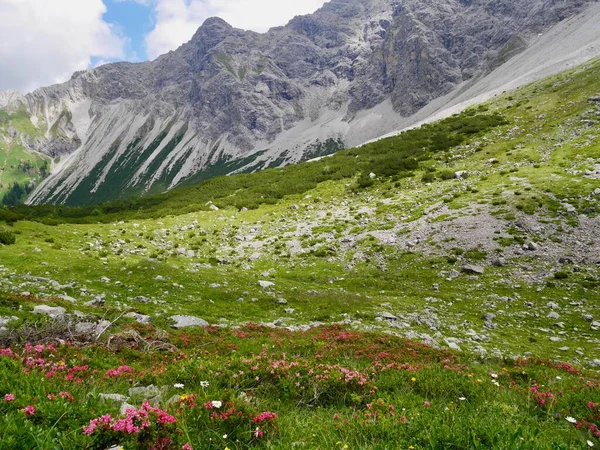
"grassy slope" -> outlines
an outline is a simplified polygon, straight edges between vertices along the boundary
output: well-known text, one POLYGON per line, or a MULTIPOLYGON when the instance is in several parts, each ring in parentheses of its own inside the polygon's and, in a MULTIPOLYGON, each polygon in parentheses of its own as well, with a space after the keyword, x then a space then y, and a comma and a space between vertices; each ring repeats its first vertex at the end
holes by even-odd
POLYGON ((39 131, 34 127, 26 113, 21 111, 10 114, 0 109, 0 200, 15 182, 24 186, 32 182, 39 182, 42 178, 43 171, 48 171, 49 160, 46 156, 28 151, 18 141, 19 139, 9 138, 8 129, 12 128, 18 132, 33 139, 39 135, 39 131))
MULTIPOLYGON (((598 267, 591 264, 558 264, 542 252, 518 254, 521 243, 532 239, 547 247, 562 238, 566 257, 571 235, 579 238, 585 222, 598 220, 598 197, 591 195, 600 182, 582 174, 599 162, 598 126, 583 121, 595 116, 596 107, 586 100, 600 90, 600 63, 595 62, 495 99, 486 106, 487 113, 500 112, 508 123, 474 136, 447 151, 428 153, 414 173, 395 178, 378 175, 373 185, 357 189, 357 179, 330 180, 253 210, 188 211, 207 207, 205 198, 193 199, 202 187, 170 194, 164 202, 139 211, 123 211, 110 217, 113 223, 47 225, 24 221, 13 224, 18 243, 0 248, 0 260, 5 267, 0 287, 6 294, 0 305, 0 316, 19 316, 19 322, 35 319, 30 310, 40 301, 116 321, 113 332, 139 326, 120 315, 129 310, 152 315, 152 330, 169 328, 171 314, 194 314, 212 323, 234 326, 248 322, 275 322, 301 327, 312 322, 340 323, 347 328, 379 333, 351 337, 358 349, 338 348, 336 336, 316 337, 318 330, 292 336, 281 330, 241 341, 235 332, 218 332, 219 339, 231 339, 241 348, 235 353, 182 345, 179 332, 171 332, 170 341, 203 358, 199 371, 183 362, 167 368, 167 374, 134 377, 135 383, 167 385, 181 381, 203 400, 256 391, 258 409, 277 409, 279 428, 262 443, 232 443, 217 439, 225 428, 215 430, 213 442, 194 440, 194 448, 245 448, 250 445, 290 448, 292 441, 305 448, 340 448, 346 443, 353 448, 493 448, 579 448, 591 437, 588 424, 579 432, 563 419, 568 414, 593 423, 599 412, 586 409, 589 401, 600 403, 597 374, 583 374, 593 381, 584 388, 578 376, 558 372, 548 364, 481 363, 470 354, 460 354, 461 370, 444 370, 442 360, 456 358, 446 351, 413 361, 424 365, 411 383, 412 373, 374 375, 375 393, 361 391, 354 405, 340 386, 329 387, 333 404, 313 405, 289 383, 262 390, 260 381, 239 384, 216 368, 238 367, 242 358, 260 352, 263 344, 275 345, 290 355, 306 355, 306 365, 318 367, 315 352, 329 341, 334 347, 330 362, 361 370, 374 365, 374 359, 355 359, 352 352, 368 348, 384 331, 446 347, 450 344, 493 358, 529 356, 581 364, 597 358, 600 334, 583 318, 586 314, 599 318, 598 267), (457 221, 473 215, 476 228, 486 213, 499 227, 492 246, 461 242, 450 233, 415 235, 435 223, 450 228, 457 221), (381 398, 385 407, 407 408, 408 426, 401 426, 392 418, 374 422, 366 405, 381 398), (560 403, 539 404, 530 390, 535 382, 562 393, 560 403), (462 261, 488 265, 483 276, 446 277, 462 261), (528 233, 515 225, 528 219, 556 231, 551 235, 528 233), (548 318, 548 301, 558 304, 563 328, 554 327, 557 320, 548 318), (502 372, 503 365, 510 374, 502 382, 503 390, 492 384, 489 373, 502 372), (106 293, 106 307, 98 308, 83 305, 97 294, 106 293), (467 180, 447 179, 446 172, 469 170, 467 180), (486 329, 482 314, 494 313, 497 328, 486 329), (401 318, 392 324, 377 317, 384 310, 401 318), (210 378, 212 390, 206 392, 196 385, 202 377, 210 378), (502 268, 489 265, 498 254, 509 260, 502 268), (258 280, 274 281, 274 288, 260 289, 258 280), (55 297, 63 293, 76 298, 75 305, 55 297), (552 278, 558 270, 568 275, 564 281, 552 278), (135 296, 148 296, 150 303, 136 303, 135 296), (564 202, 572 206, 580 215, 568 212, 564 202), (162 213, 189 212, 158 218, 162 213), (15 296, 26 291, 34 296, 15 296), (337 411, 342 421, 333 421, 337 411)), ((150 355, 125 352, 114 357, 99 350, 92 363, 104 369, 126 362, 143 371, 151 366, 150 355)), ((22 402, 63 385, 24 381, 22 402)), ((13 407, 5 420, 11 435, 28 423, 13 407)), ((288 174, 303 170, 295 167, 252 176, 253 183, 288 174)), ((86 393, 92 386, 77 387, 77 408, 89 409, 86 393)), ((80 422, 116 408, 96 403, 80 422)), ((51 416, 44 415, 35 431, 50 436, 51 416)), ((98 375, 94 392, 109 389, 109 381, 98 375)), ((205 430, 216 425, 199 417, 193 426, 205 430)), ((395 364, 411 361, 404 352, 390 357, 395 364)), ((598 235, 583 235, 591 249, 597 244, 598 235)), ((380 351, 393 352, 405 345, 393 342, 380 351)), ((126 382, 112 386, 114 392, 126 393, 126 382)), ((217 342, 202 332, 195 342, 217 342)), ((6 381, 0 393, 12 391, 13 381, 6 381)), ((268 361, 282 357, 268 353, 268 361)), ((68 439, 84 439, 75 432, 68 439)))

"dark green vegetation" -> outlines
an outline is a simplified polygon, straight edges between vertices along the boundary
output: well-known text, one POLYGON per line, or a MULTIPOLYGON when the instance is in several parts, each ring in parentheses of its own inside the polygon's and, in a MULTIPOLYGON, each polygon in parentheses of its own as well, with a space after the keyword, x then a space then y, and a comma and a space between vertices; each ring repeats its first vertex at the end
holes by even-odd
POLYGON ((7 206, 13 206, 21 203, 32 190, 35 184, 47 176, 49 172, 49 157, 30 151, 23 147, 20 136, 26 136, 29 140, 39 136, 39 131, 33 126, 27 113, 22 109, 11 114, 0 109, 0 204, 7 206))
MULTIPOLYGON (((180 214, 201 210, 208 210, 207 202, 212 202, 219 208, 229 207, 255 209, 262 204, 274 204, 287 195, 301 194, 315 188, 319 183, 353 178, 359 175, 355 188, 362 189, 373 184, 370 174, 395 181, 412 176, 421 164, 474 136, 506 123, 499 113, 486 114, 483 106, 433 124, 405 132, 398 136, 371 143, 357 149, 343 150, 328 158, 281 168, 268 169, 257 173, 214 178, 192 187, 177 189, 156 197, 132 199, 95 206, 83 207, 48 206, 22 207, 0 214, 0 219, 11 221, 23 219, 40 220, 49 223, 110 221, 116 219, 134 219, 180 214)), ((90 174, 89 179, 94 180, 94 174, 90 174)), ((100 172, 103 166, 97 166, 100 172)), ((121 177, 124 183, 127 177, 121 177)))
POLYGON ((2 200, 2 204, 6 206, 15 206, 21 203, 26 197, 33 189, 32 185, 23 186, 19 183, 15 182, 8 192, 4 196, 2 200))

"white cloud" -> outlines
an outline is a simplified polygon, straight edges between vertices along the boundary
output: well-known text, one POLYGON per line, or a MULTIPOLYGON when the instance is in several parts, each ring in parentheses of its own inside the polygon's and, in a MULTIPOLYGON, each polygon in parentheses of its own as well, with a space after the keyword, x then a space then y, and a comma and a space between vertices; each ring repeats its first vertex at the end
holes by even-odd
MULTIPOLYGON (((283 25, 296 15, 311 13, 324 4, 326 0, 175 0, 153 0, 155 15, 155 28, 146 38, 148 57, 152 59, 171 50, 190 40, 197 29, 207 17, 216 16, 220 17, 236 27, 262 32, 273 26, 283 25)), ((129 0, 139 2, 148 0, 129 0)))
POLYGON ((74 71, 89 68, 92 57, 101 58, 106 60, 124 58, 124 47, 125 41, 111 25, 103 21, 103 15, 107 10, 102 0, 0 0, 0 76, 0 90, 14 88, 27 92, 37 87, 64 81, 70 77, 74 71))

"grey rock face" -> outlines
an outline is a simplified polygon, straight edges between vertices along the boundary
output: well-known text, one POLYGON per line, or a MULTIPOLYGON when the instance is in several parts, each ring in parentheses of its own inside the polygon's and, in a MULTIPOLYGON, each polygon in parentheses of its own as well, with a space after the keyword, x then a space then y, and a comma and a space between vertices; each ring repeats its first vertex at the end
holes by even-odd
POLYGON ((29 201, 77 204, 125 198, 141 188, 148 192, 202 179, 205 169, 217 167, 221 173, 260 168, 275 162, 286 164, 312 157, 311 147, 331 141, 353 146, 387 132, 353 127, 358 114, 376 106, 384 108, 389 116, 406 117, 459 85, 491 70, 528 45, 528 40, 562 20, 584 10, 586 0, 498 0, 332 0, 312 15, 298 16, 283 27, 276 27, 263 34, 235 29, 219 18, 208 19, 187 44, 153 61, 139 64, 116 63, 77 73, 67 83, 37 90, 26 96, 0 96, 0 106, 10 101, 10 108, 25 107, 40 130, 56 130, 27 144, 31 149, 51 155, 78 153, 39 187, 29 201), (301 123, 314 123, 314 131, 303 137, 284 135, 301 123))

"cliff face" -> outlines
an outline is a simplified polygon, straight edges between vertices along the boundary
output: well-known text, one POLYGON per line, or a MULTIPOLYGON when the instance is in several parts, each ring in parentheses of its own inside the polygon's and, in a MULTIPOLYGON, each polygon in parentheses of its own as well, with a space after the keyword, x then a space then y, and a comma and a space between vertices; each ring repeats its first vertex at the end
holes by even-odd
POLYGON ((139 64, 117 63, 74 74, 69 82, 37 90, 24 97, 0 95, 0 107, 12 108, 25 107, 35 125, 45 137, 30 142, 31 149, 62 158, 51 175, 32 195, 31 202, 94 203, 168 189, 185 182, 193 182, 209 176, 295 162, 362 142, 392 130, 393 119, 408 116, 467 80, 474 79, 498 66, 528 45, 529 40, 558 22, 581 12, 590 2, 574 0, 333 0, 311 15, 296 17, 285 26, 274 28, 263 34, 235 29, 219 18, 208 19, 199 29, 190 42, 152 62, 139 64), (357 125, 371 110, 379 110, 380 127, 363 127, 357 125))

